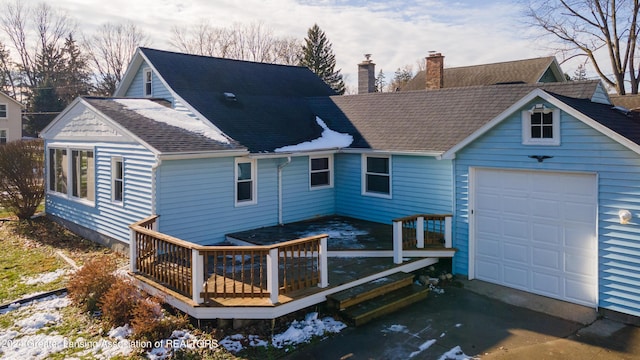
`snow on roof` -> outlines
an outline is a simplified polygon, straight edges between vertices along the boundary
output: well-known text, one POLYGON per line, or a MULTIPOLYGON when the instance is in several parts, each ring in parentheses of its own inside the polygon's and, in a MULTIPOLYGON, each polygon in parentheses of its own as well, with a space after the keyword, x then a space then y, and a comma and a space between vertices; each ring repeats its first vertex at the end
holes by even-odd
POLYGON ((173 126, 178 127, 197 134, 204 136, 222 143, 229 143, 229 140, 223 135, 221 131, 185 114, 175 110, 146 99, 117 99, 115 101, 130 110, 134 111, 140 115, 155 121, 164 123, 173 126))
POLYGON ((328 128, 328 127, 324 121, 318 117, 316 117, 316 122, 323 128, 323 132, 319 138, 295 145, 290 145, 275 149, 274 152, 285 152, 308 151, 325 149, 342 148, 350 146, 353 142, 353 138, 351 135, 337 132, 328 128))

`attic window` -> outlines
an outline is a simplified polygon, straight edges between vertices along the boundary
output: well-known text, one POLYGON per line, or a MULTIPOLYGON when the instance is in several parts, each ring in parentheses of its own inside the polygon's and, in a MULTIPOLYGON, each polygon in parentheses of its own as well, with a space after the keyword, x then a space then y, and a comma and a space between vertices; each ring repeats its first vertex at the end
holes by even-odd
POLYGON ((546 145, 555 146, 560 145, 560 114, 558 109, 553 109, 549 108, 544 104, 536 104, 529 110, 522 111, 522 143, 525 145, 546 145))
POLYGON ((237 101, 236 95, 234 93, 230 92, 225 92, 223 93, 225 100, 230 101, 237 101))
POLYGON ((143 73, 144 79, 144 97, 148 97, 152 96, 152 73, 151 69, 148 68, 144 70, 144 75, 143 73))

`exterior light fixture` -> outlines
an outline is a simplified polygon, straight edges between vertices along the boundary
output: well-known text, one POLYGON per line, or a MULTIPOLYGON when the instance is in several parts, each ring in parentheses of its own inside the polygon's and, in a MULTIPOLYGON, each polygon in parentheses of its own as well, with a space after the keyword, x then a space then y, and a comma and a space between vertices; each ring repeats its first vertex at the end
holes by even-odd
POLYGON ((620 224, 628 224, 632 218, 632 215, 630 211, 628 210, 626 210, 622 209, 624 210, 619 210, 618 214, 619 218, 620 224))

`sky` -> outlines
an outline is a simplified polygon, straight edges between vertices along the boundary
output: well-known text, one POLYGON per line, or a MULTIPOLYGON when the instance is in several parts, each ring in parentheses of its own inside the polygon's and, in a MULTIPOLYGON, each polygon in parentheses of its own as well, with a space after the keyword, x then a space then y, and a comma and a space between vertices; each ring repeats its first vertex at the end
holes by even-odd
MULTIPOLYGON (((349 88, 355 89, 357 82, 357 64, 364 59, 364 54, 372 54, 371 58, 376 65, 376 73, 382 70, 389 81, 396 69, 409 65, 417 72, 417 63, 422 62, 431 50, 445 55, 445 67, 464 66, 553 55, 552 51, 544 46, 531 27, 527 26, 520 0, 371 0, 124 0, 57 0, 50 5, 65 12, 78 21, 79 29, 89 34, 102 24, 109 22, 118 23, 130 21, 151 36, 153 48, 172 50, 169 41, 172 26, 189 26, 205 20, 216 26, 223 27, 260 22, 272 30, 275 36, 305 38, 309 28, 316 22, 330 40, 337 61, 336 69, 340 69, 349 88)), ((566 73, 573 74, 577 64, 562 65, 566 73)), ((26 3, 35 2, 40 0, 22 0, 26 3)))

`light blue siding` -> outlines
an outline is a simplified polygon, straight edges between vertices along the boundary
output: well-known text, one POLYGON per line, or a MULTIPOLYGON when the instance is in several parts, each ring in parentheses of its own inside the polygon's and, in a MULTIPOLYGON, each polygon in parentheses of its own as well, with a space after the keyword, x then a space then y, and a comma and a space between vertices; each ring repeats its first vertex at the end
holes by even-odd
POLYGON ((640 312, 640 183, 640 156, 567 114, 561 112, 561 146, 524 146, 521 142, 521 116, 518 112, 456 154, 455 167, 456 206, 454 246, 458 248, 454 263, 454 272, 468 275, 468 247, 469 231, 468 212, 469 190, 469 167, 486 167, 554 171, 598 173, 598 211, 599 307, 639 316, 640 312), (627 209, 633 213, 634 217, 630 224, 620 226, 618 216, 619 209, 627 209), (545 155, 554 157, 541 163, 527 157, 531 155, 545 155))
POLYGON ((336 159, 336 214, 377 222, 390 224, 393 218, 422 213, 440 214, 445 213, 452 213, 452 177, 451 162, 447 160, 437 160, 431 157, 415 156, 392 156, 391 164, 392 188, 392 199, 362 195, 361 186, 361 154, 337 154, 336 159))
MULTIPOLYGON (((144 98, 144 85, 143 78, 144 70, 148 68, 148 65, 144 62, 140 67, 136 73, 134 78, 131 84, 125 93, 125 97, 140 98, 144 98)), ((152 98, 162 98, 171 101, 173 105, 174 99, 169 90, 160 80, 155 72, 152 72, 152 98)))
POLYGON ((283 222, 286 223, 310 219, 316 217, 331 215, 335 214, 335 187, 322 189, 310 190, 309 169, 309 156, 293 157, 291 163, 283 168, 282 172, 283 178, 283 222))
POLYGON ((46 201, 46 212, 61 218, 123 242, 129 244, 129 232, 128 225, 152 214, 152 167, 155 162, 153 154, 140 146, 131 145, 131 147, 111 147, 107 145, 96 145, 94 149, 96 189, 95 205, 91 206, 54 194, 47 194, 46 201), (112 201, 112 177, 111 160, 114 156, 123 158, 124 174, 124 190, 122 203, 112 201))

